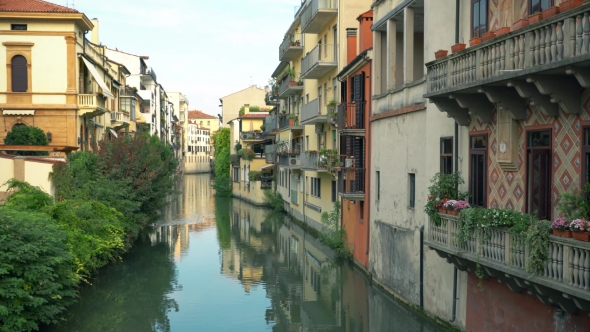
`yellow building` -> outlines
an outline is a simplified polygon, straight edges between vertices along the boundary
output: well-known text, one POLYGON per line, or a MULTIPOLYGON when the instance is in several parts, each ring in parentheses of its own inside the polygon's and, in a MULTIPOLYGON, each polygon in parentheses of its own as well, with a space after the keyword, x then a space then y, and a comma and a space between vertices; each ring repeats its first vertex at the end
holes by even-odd
POLYGON ((232 181, 232 192, 235 197, 239 197, 252 203, 257 204, 264 204, 264 190, 272 188, 273 165, 267 165, 265 150, 265 146, 270 144, 273 141, 263 135, 265 120, 269 115, 267 112, 251 112, 249 105, 244 105, 240 112, 241 115, 228 123, 230 127, 230 141, 236 144, 232 148, 230 174, 232 181))
POLYGON ((230 121, 238 117, 240 108, 245 104, 249 104, 251 106, 257 106, 261 107, 266 104, 265 99, 266 94, 265 90, 254 85, 221 98, 220 99, 221 106, 222 108, 222 124, 226 124, 230 121))

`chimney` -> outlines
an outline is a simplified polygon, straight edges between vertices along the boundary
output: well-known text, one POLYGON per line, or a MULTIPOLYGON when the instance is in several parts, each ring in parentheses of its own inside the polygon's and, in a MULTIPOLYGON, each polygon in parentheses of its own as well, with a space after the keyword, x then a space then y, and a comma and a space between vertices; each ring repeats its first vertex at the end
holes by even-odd
POLYGON ((99 22, 97 18, 93 18, 91 21, 94 26, 94 27, 91 32, 91 42, 98 45, 99 43, 99 22))
POLYGON ((347 33, 347 63, 351 63, 357 55, 357 29, 355 28, 348 28, 346 29, 347 33))
POLYGON ((244 104, 244 115, 251 113, 249 111, 249 104, 244 104))
POLYGON ((359 28, 360 26, 359 37, 359 53, 373 47, 373 35, 371 29, 373 22, 373 11, 371 10, 364 13, 357 18, 360 23, 359 28))

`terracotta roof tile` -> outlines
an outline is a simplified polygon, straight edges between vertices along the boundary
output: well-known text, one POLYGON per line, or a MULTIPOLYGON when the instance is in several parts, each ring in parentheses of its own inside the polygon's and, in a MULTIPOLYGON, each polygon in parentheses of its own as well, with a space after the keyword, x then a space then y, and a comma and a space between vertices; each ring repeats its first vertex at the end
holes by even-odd
POLYGON ((0 12, 44 12, 67 13, 79 13, 77 10, 63 6, 55 4, 41 0, 0 0, 0 12))
POLYGON ((215 116, 210 115, 198 110, 188 111, 188 118, 191 119, 197 119, 195 118, 204 119, 219 119, 215 116))

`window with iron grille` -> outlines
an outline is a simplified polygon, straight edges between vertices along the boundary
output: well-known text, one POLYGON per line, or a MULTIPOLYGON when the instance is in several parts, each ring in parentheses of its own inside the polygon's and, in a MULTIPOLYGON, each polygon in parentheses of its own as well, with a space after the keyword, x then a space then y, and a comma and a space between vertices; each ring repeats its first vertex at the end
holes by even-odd
POLYGON ((409 175, 409 206, 410 208, 414 208, 415 206, 415 174, 411 173, 409 175))
POLYGON ((486 175, 487 165, 486 161, 487 149, 487 142, 488 138, 487 135, 476 135, 470 137, 470 165, 469 184, 470 204, 474 206, 486 207, 486 184, 486 175))
POLYGON ((28 88, 28 72, 27 61, 25 57, 21 55, 17 55, 12 58, 11 62, 12 80, 12 92, 27 92, 28 88))
POLYGON ((453 137, 444 137, 440 139, 440 174, 451 174, 453 171, 453 137))

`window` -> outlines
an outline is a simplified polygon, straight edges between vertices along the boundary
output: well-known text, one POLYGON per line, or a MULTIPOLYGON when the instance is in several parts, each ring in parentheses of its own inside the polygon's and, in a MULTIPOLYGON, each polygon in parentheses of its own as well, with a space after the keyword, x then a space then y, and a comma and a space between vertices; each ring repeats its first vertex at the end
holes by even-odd
POLYGON ((239 182, 239 168, 233 168, 233 181, 235 182, 239 182))
POLYGON ((21 55, 17 55, 12 58, 11 64, 12 92, 27 92, 28 88, 28 72, 27 61, 25 57, 21 55))
POLYGON ((583 171, 582 178, 582 187, 588 182, 590 182, 590 128, 584 128, 583 132, 582 143, 582 158, 583 168, 582 173, 583 171))
POLYGON ((323 104, 322 101, 322 90, 321 86, 319 87, 318 88, 318 100, 320 107, 321 108, 323 104))
POLYGON ((337 147, 337 134, 336 130, 332 130, 332 137, 333 143, 332 147, 335 148, 337 147))
POLYGON ((11 30, 20 30, 22 31, 27 30, 27 25, 25 24, 11 24, 11 30))
POLYGON ((551 149, 551 130, 544 131, 535 131, 527 133, 527 177, 528 181, 527 202, 527 212, 532 213, 537 212, 538 218, 547 219, 551 217, 550 209, 551 207, 551 174, 552 170, 551 149))
POLYGON ((415 206, 415 174, 410 173, 409 176, 409 206, 410 208, 414 208, 415 206))
POLYGON ((440 139, 440 174, 451 174, 453 171, 453 137, 444 137, 440 139))
POLYGON ((210 121, 207 121, 207 125, 210 126, 210 121))
POLYGON ((472 0, 472 37, 481 37, 487 30, 487 10, 488 6, 487 4, 487 0, 472 0))
POLYGON ((380 171, 376 171, 376 180, 377 196, 377 200, 380 200, 380 171))
POLYGON ((336 202, 337 196, 337 183, 336 181, 332 181, 332 192, 331 190, 332 196, 332 202, 336 202))
POLYGON ((311 195, 315 197, 321 198, 321 179, 312 177, 311 180, 311 195))
MULTIPOLYGON (((203 121, 200 121, 200 125, 203 125, 203 121)), ((200 130, 199 133, 200 135, 200 130)))
POLYGON ((542 11, 554 6, 554 0, 529 0, 529 14, 533 14, 542 12, 542 11))
POLYGON ((470 136, 470 169, 469 182, 470 204, 475 206, 486 207, 486 165, 487 135, 470 136))

